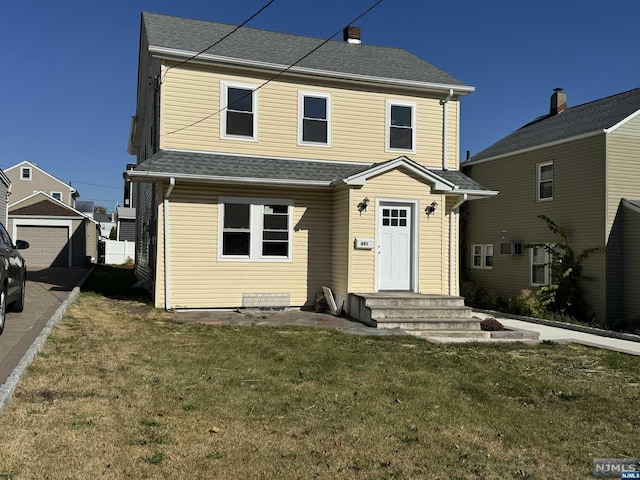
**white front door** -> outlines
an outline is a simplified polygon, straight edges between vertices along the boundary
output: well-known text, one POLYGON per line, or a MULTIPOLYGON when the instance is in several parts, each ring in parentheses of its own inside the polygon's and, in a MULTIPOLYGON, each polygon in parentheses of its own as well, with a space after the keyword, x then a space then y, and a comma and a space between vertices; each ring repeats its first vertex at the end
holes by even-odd
POLYGON ((412 265, 412 228, 413 218, 411 206, 404 204, 382 203, 379 208, 378 223, 378 290, 402 290, 407 291, 411 289, 412 265))

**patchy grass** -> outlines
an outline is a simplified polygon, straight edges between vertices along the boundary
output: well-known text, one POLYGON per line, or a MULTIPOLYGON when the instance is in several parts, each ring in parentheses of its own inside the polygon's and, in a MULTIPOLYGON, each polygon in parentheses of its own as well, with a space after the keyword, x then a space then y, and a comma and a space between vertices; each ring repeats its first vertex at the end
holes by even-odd
POLYGON ((215 327, 174 323, 164 313, 136 300, 116 300, 93 293, 82 294, 56 329, 16 391, 15 397, 0 416, 0 473, 12 473, 17 479, 154 478, 288 478, 419 479, 590 478, 593 457, 640 457, 637 435, 640 425, 640 358, 572 345, 435 345, 410 337, 357 337, 322 329, 251 327, 215 327))

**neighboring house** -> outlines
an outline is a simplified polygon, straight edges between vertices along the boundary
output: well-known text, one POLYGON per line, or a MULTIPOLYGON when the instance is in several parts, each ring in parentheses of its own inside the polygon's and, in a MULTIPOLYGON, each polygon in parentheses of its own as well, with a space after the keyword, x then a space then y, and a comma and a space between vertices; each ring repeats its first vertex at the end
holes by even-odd
POLYGON ((268 307, 310 306, 324 285, 337 294, 398 291, 453 295, 458 294, 458 207, 467 200, 495 195, 458 171, 460 98, 475 89, 402 49, 361 44, 359 27, 345 29, 345 42, 330 41, 309 56, 324 40, 242 27, 212 49, 197 53, 230 32, 234 26, 148 13, 142 13, 136 114, 132 120, 129 152, 137 157, 137 164, 124 175, 137 185, 137 232, 136 275, 148 285, 157 305, 167 308, 268 307))
POLYGON ((136 208, 122 207, 118 206, 115 211, 114 218, 116 225, 116 229, 117 235, 116 240, 121 241, 126 241, 135 242, 136 238, 136 208))
POLYGON ((24 198, 36 192, 41 191, 46 193, 52 197, 73 208, 76 208, 75 202, 79 195, 75 188, 54 177, 34 164, 28 161, 23 161, 6 169, 5 172, 12 184, 11 193, 11 203, 24 198))
POLYGON ((54 267, 66 267, 85 266, 96 261, 97 253, 98 222, 85 216, 84 214, 43 192, 37 192, 14 203, 9 206, 9 225, 8 230, 14 239, 26 240, 30 243, 30 248, 21 252, 26 261, 29 269, 36 269, 54 267))
POLYGON ((526 244, 557 243, 560 238, 549 231, 538 215, 546 215, 567 231, 570 244, 576 253, 592 247, 606 247, 606 253, 592 254, 584 263, 583 275, 594 279, 583 283, 588 303, 598 321, 613 324, 622 319, 639 322, 640 263, 637 254, 640 188, 640 88, 567 109, 565 92, 557 88, 552 96, 550 113, 536 119, 479 153, 463 164, 464 172, 478 182, 501 192, 495 199, 467 204, 464 239, 466 262, 471 279, 501 297, 516 297, 521 290, 548 284, 551 280, 544 249, 527 249, 526 244))
POLYGON ((11 181, 1 169, 0 172, 0 220, 5 227, 8 225, 8 211, 9 197, 11 193, 11 181))
POLYGON ((113 214, 99 213, 94 213, 94 219, 99 222, 100 228, 100 237, 108 239, 110 236, 112 228, 116 228, 116 223, 113 219, 114 212, 113 214))
POLYGON ((76 200, 76 203, 75 208, 86 216, 90 218, 94 218, 94 202, 92 201, 84 201, 76 200))
POLYGON ((27 240, 30 244, 30 248, 21 252, 27 261, 28 268, 44 268, 54 266, 68 267, 85 265, 97 259, 98 223, 75 208, 78 192, 72 187, 54 177, 31 162, 24 161, 5 170, 7 176, 11 182, 11 190, 7 228, 13 239, 27 240))

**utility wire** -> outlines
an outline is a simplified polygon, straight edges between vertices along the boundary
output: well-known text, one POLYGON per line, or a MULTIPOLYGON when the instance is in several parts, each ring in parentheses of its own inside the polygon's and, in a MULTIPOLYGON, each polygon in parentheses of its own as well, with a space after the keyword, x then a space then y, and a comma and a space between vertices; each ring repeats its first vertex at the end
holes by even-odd
MULTIPOLYGON (((336 35, 340 34, 343 30, 363 17, 383 2, 385 0, 379 0, 364 11, 317 46, 301 57, 293 63, 282 70, 242 97, 236 100, 236 103, 252 94, 287 72, 319 49, 333 39, 336 35)), ((174 134, 203 122, 227 109, 229 105, 226 105, 218 110, 192 123, 161 135, 161 136, 165 136, 174 134)))
POLYGON ((167 68, 164 73, 160 83, 163 83, 169 70, 178 67, 187 63, 191 61, 205 52, 210 49, 214 47, 236 32, 238 30, 252 20, 261 13, 272 4, 273 4, 275 0, 270 0, 257 11, 243 22, 221 38, 209 46, 192 56, 174 65, 167 68))

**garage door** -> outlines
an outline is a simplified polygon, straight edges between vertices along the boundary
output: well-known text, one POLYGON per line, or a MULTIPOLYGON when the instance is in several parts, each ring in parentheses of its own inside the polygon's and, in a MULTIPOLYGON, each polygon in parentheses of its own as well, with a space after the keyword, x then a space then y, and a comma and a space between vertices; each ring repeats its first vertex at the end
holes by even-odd
POLYGON ((68 227, 46 226, 17 226, 17 239, 28 241, 30 245, 28 249, 20 251, 26 260, 28 268, 61 267, 69 267, 68 242, 68 227))

